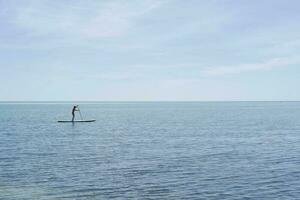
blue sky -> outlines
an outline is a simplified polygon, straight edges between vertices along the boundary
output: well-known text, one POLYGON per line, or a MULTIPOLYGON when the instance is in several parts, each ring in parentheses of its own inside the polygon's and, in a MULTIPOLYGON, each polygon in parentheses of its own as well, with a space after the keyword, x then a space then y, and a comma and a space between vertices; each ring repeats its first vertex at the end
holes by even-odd
POLYGON ((0 0, 0 100, 67 100, 71 101, 88 100, 147 100, 203 100, 300 100, 300 25, 300 2, 296 0, 144 0, 81 0, 76 1, 66 0, 0 0))

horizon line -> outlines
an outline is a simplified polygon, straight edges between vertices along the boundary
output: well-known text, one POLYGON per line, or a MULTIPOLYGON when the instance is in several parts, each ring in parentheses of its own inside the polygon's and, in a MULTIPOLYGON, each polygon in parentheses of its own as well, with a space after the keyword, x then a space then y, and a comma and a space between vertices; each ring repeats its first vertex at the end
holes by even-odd
POLYGON ((46 101, 44 100, 40 101, 34 100, 32 101, 28 100, 22 101, 24 100, 10 101, 6 101, 0 100, 0 104, 48 104, 46 103, 52 104, 62 104, 81 103, 85 104, 100 103, 217 103, 244 102, 300 102, 300 100, 110 100, 106 101, 102 100, 86 100, 72 101, 68 100, 56 101, 46 101))

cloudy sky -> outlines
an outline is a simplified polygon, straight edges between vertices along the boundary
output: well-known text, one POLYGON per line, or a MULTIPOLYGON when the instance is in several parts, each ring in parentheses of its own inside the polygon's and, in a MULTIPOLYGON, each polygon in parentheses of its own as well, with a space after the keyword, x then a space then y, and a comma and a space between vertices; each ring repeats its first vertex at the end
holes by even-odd
POLYGON ((300 0, 129 0, 5 0, 0 0, 0 100, 69 100, 73 101, 84 100, 150 100, 263 100, 300 100, 300 0))

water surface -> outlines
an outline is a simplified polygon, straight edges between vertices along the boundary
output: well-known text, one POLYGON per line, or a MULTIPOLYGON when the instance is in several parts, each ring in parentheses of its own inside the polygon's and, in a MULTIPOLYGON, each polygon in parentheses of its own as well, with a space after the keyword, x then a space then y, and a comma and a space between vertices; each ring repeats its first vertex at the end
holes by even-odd
POLYGON ((0 104, 0 199, 10 200, 19 199, 159 199, 300 199, 300 102, 201 102, 187 103, 181 102, 133 103, 107 103, 81 104, 82 115, 86 119, 97 119, 96 123, 64 124, 55 121, 70 118, 71 104, 37 104, 0 104))

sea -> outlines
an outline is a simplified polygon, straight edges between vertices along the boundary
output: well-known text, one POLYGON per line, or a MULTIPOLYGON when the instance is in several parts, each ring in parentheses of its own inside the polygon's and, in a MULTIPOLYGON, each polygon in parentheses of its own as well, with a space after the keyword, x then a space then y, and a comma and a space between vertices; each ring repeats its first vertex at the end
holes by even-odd
MULTIPOLYGON (((0 200, 50 200, 73 199, 77 200, 112 199, 210 199, 218 200, 245 199, 300 199, 300 102, 78 102, 83 119, 97 119, 92 123, 58 123, 57 120, 71 120, 72 102, 1 102, 0 107, 0 200)), ((80 115, 76 112, 76 119, 80 119, 80 115)))

